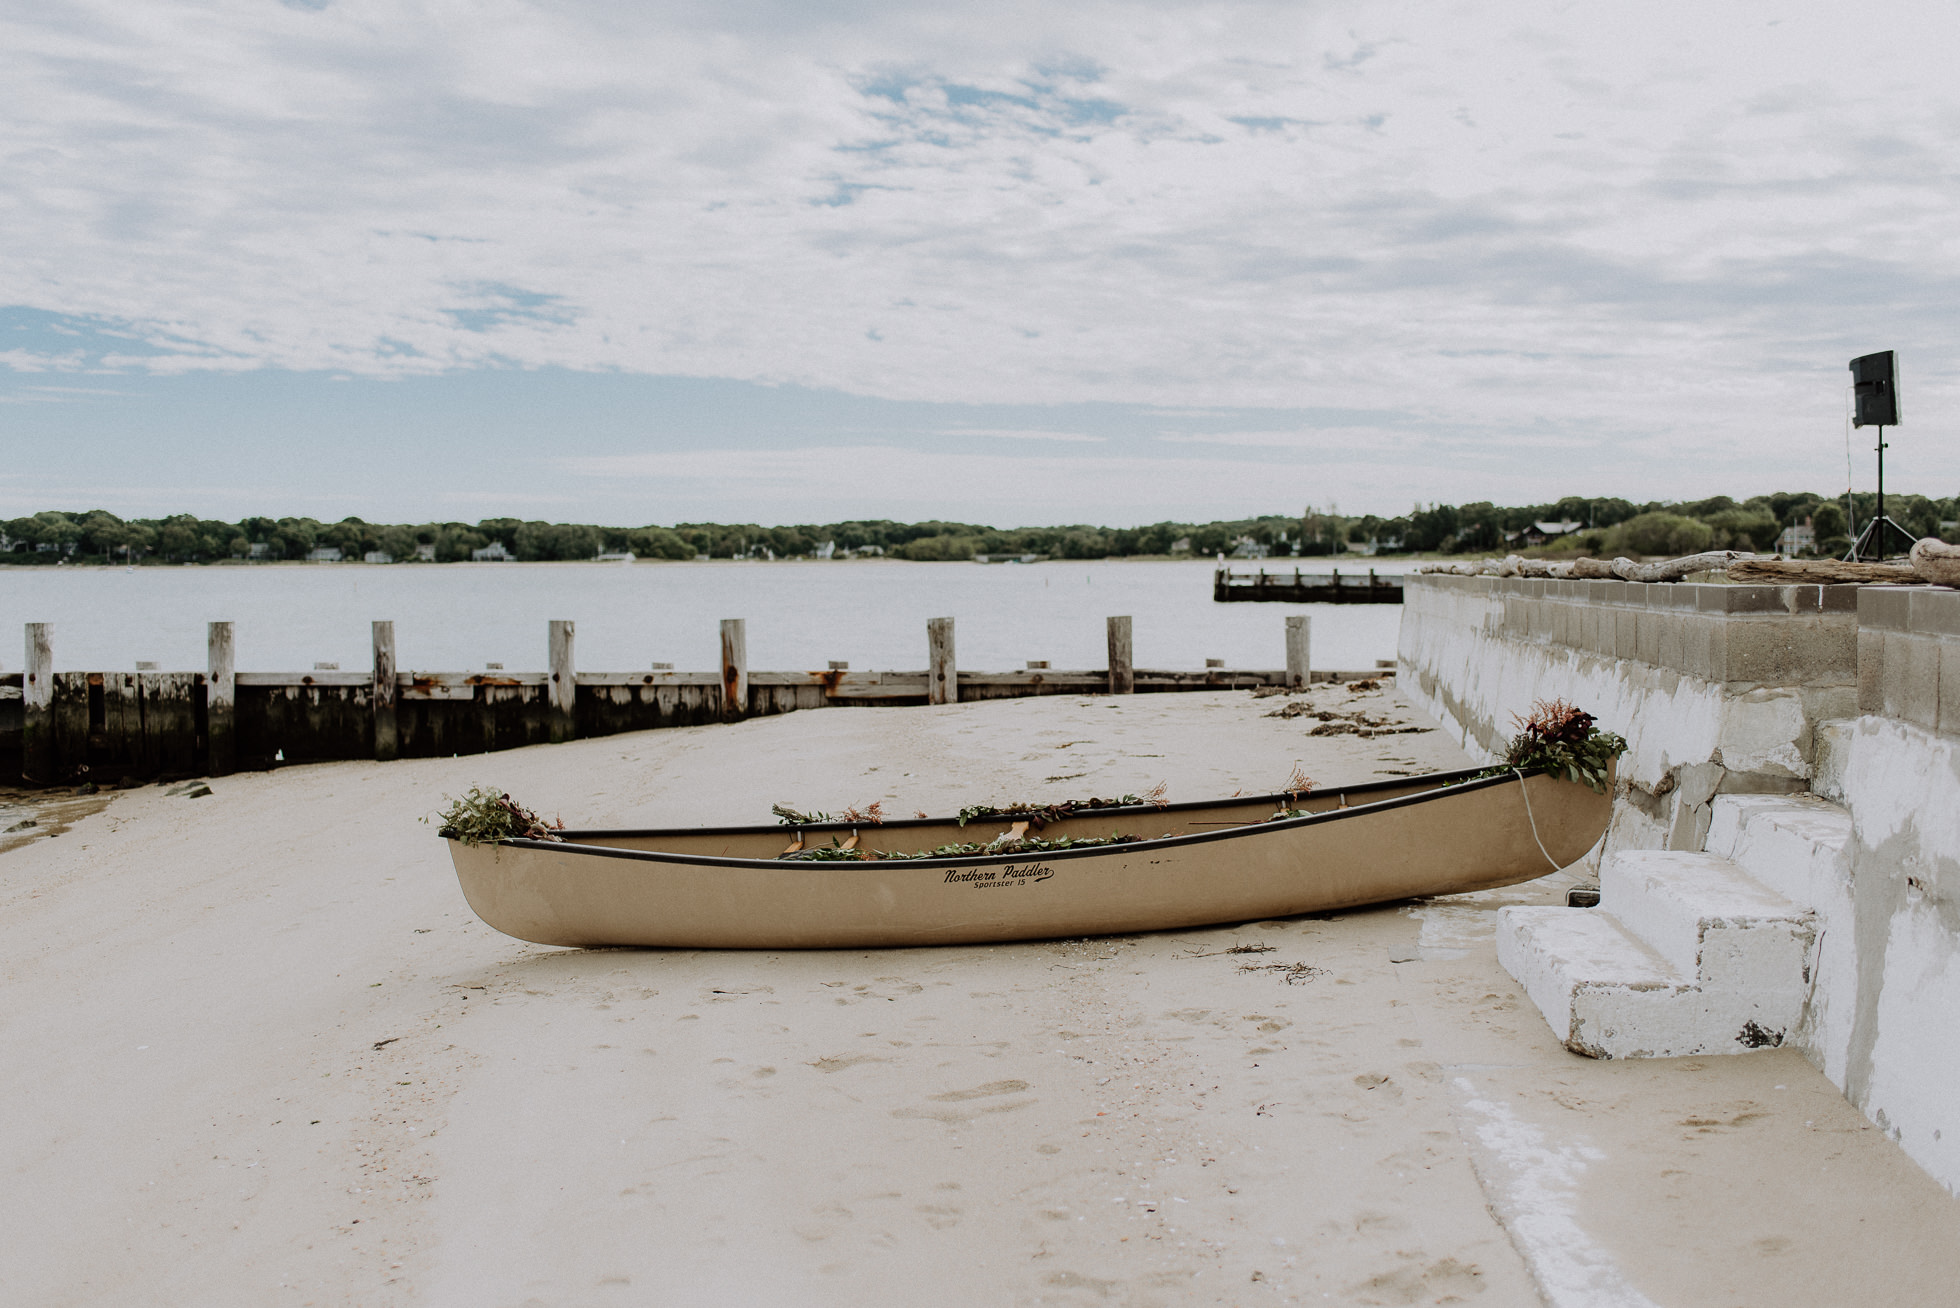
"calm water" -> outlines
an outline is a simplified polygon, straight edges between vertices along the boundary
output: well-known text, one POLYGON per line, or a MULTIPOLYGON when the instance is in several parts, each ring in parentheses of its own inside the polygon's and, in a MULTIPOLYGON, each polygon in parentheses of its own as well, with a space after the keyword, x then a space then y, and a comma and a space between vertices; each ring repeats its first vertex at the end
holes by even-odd
POLYGON ((139 660, 156 660, 166 671, 203 669, 207 621, 234 620, 240 671, 307 671, 319 660, 358 670, 371 664, 370 620, 393 619, 401 668, 464 672, 496 661, 515 671, 546 666, 546 621, 575 619, 577 665, 593 671, 631 671, 661 660, 688 671, 718 667, 718 620, 745 617, 751 669, 818 669, 834 658, 860 669, 920 669, 926 662, 925 621, 934 616, 955 616, 957 663, 969 670, 1010 670, 1041 658, 1060 669, 1104 666, 1106 615, 1132 615, 1136 666, 1196 670, 1209 656, 1243 669, 1284 667, 1283 615, 1306 612, 1312 616, 1312 663, 1321 668, 1365 668, 1394 655, 1399 605, 1339 606, 1212 602, 1210 561, 1051 563, 1020 565, 856 561, 843 563, 360 565, 0 569, 0 670, 20 670, 22 622, 52 622, 56 668, 64 670, 127 670, 139 660))

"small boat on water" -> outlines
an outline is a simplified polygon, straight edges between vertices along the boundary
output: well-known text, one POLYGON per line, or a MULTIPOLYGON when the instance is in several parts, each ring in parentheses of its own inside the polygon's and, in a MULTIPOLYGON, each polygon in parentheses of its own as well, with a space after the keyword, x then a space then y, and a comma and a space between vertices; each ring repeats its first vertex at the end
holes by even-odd
POLYGON ((1129 933, 1283 917, 1414 897, 1469 892, 1531 880, 1579 860, 1605 832, 1612 800, 1583 784, 1537 771, 1490 776, 1468 770, 1313 790, 1193 803, 1077 808, 1035 827, 1014 812, 960 822, 954 818, 653 830, 564 830, 556 840, 514 839, 472 845, 451 837, 451 852, 466 900, 485 923, 513 937, 548 945, 776 949, 922 946, 1129 933), (964 843, 987 848, 942 858, 918 853, 964 843), (1104 842, 1076 848, 1046 848, 1074 839, 1104 842), (832 856, 807 862, 811 850, 832 856))

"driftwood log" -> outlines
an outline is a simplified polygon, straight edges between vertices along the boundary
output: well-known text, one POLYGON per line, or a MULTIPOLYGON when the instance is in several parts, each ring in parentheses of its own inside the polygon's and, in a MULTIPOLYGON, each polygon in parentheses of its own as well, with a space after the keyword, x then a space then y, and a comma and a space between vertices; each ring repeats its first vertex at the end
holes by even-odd
POLYGON ((1787 560, 1735 551, 1711 551, 1669 560, 1641 562, 1623 557, 1607 560, 1586 557, 1556 562, 1511 555, 1504 558, 1421 565, 1422 573, 1623 580, 1652 583, 1678 581, 1697 572, 1722 572, 1731 582, 1763 584, 1929 584, 1960 587, 1960 547, 1929 537, 1915 543, 1907 563, 1871 563, 1828 560, 1787 560))
POLYGON ((1710 551, 1668 560, 1641 564, 1625 558, 1616 558, 1611 566, 1613 575, 1624 580, 1644 582, 1673 582, 1697 572, 1724 570, 1737 561, 1753 558, 1752 554, 1735 551, 1710 551))
POLYGON ((1915 543, 1909 554, 1911 568, 1920 580, 1945 586, 1960 586, 1960 546, 1952 545, 1932 537, 1924 537, 1915 543))
MULTIPOLYGON (((1609 561, 1587 557, 1557 562, 1511 555, 1500 560, 1490 559, 1468 562, 1423 564, 1419 572, 1450 575, 1486 575, 1665 582, 1677 581, 1696 572, 1719 571, 1740 560, 1753 559, 1754 555, 1733 551, 1712 551, 1675 559, 1643 563, 1623 557, 1609 561)), ((1956 552, 1955 566, 1960 568, 1960 552, 1956 552)))
POLYGON ((1760 584, 1828 584, 1915 583, 1927 580, 1907 564, 1858 563, 1833 560, 1788 560, 1755 558, 1739 560, 1728 567, 1726 574, 1730 581, 1760 584))

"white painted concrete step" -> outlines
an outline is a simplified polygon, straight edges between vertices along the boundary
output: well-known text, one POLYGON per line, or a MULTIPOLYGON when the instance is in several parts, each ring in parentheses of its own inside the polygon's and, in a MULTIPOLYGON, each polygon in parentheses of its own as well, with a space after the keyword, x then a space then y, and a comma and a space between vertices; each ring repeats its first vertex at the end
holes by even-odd
POLYGON ((1660 1057, 1739 1052, 1782 1044, 1800 1021, 1810 986, 1815 924, 1810 912, 1773 891, 1726 858, 1682 852, 1631 851, 1609 856, 1601 868, 1602 903, 1595 909, 1511 908, 1500 911, 1499 961, 1522 983, 1568 1049, 1599 1058, 1660 1057))
POLYGON ((1846 809, 1811 795, 1727 795, 1714 798, 1712 823, 1704 848, 1710 853, 1730 859, 1761 883, 1799 904, 1821 912, 1847 895, 1850 882, 1849 852, 1853 837, 1853 820, 1846 809))

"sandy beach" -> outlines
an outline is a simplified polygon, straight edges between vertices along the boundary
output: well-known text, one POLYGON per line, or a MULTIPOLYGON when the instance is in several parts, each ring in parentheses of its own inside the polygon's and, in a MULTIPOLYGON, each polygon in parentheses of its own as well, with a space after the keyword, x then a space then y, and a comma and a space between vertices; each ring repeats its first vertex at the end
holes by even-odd
POLYGON ((509 940, 474 920, 426 815, 471 784, 494 784, 575 826, 761 822, 772 800, 819 808, 881 800, 892 812, 1167 787, 1174 800, 1280 787, 1296 764, 1323 784, 1465 765, 1450 736, 1387 690, 1316 689, 1315 705, 1427 731, 1309 735, 1318 718, 1268 716, 1288 700, 1231 693, 1010 701, 939 708, 825 711, 448 760, 333 764, 219 778, 202 798, 146 786, 15 836, 0 857, 5 1186, 0 1301, 24 1305, 835 1305, 1534 1304, 1735 1308, 1739 1305, 1948 1304, 1960 1279, 1960 1208, 1796 1053, 1605 1063, 1569 1055, 1495 959, 1492 919, 1501 904, 1562 902, 1569 874, 1480 895, 1174 933, 990 947, 803 953, 554 950, 509 940))

